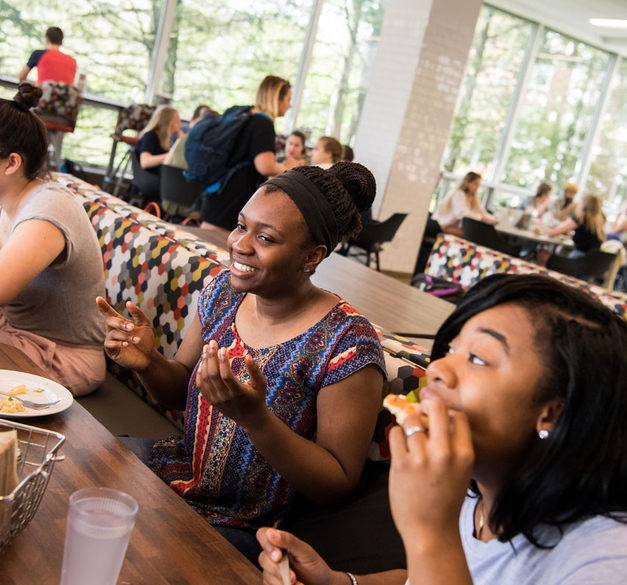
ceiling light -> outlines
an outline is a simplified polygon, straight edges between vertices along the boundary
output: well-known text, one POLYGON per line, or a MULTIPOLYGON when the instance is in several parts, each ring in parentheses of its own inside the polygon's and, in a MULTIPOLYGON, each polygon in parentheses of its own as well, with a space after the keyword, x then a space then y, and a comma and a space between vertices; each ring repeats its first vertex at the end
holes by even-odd
POLYGON ((605 19, 591 18, 588 22, 593 25, 598 27, 609 28, 623 29, 627 29, 627 20, 623 19, 605 19))

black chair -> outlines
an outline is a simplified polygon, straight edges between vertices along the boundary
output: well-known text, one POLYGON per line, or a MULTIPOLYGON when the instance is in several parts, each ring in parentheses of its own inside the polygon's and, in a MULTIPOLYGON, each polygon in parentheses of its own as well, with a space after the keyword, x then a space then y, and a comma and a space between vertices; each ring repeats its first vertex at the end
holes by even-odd
POLYGON ((187 215, 187 210, 193 206, 203 191, 203 186, 198 182, 194 180, 190 181, 185 177, 183 169, 169 165, 161 164, 161 174, 160 193, 162 205, 170 215, 183 216, 187 215), (174 213, 170 213, 170 209, 176 209, 174 213), (164 205, 164 202, 174 205, 164 205))
POLYGON ((424 272, 428 260, 438 235, 442 230, 437 220, 432 219, 431 214, 429 214, 426 225, 421 245, 413 274, 415 276, 424 272))
POLYGON ((521 249, 520 246, 508 243, 501 238, 496 231, 493 225, 467 217, 464 217, 462 221, 463 238, 477 244, 515 257, 519 257, 521 249))
POLYGON ((351 239, 340 253, 346 256, 366 256, 366 266, 370 266, 371 255, 374 254, 376 262, 376 270, 380 271, 379 253, 382 249, 382 244, 391 241, 402 223, 407 216, 405 213, 396 213, 383 222, 373 221, 363 223, 363 229, 355 239, 351 239), (362 250, 351 254, 350 251, 353 246, 362 250))
POLYGON ((132 184, 139 190, 146 201, 154 201, 158 202, 160 198, 160 176, 161 175, 149 172, 141 167, 139 156, 134 149, 130 153, 130 157, 133 174, 133 180, 132 184))
POLYGON ((547 263, 547 268, 580 279, 594 279, 603 280, 607 272, 611 269, 616 258, 616 254, 601 251, 600 248, 586 252, 585 256, 578 258, 569 258, 555 254, 551 255, 547 263))

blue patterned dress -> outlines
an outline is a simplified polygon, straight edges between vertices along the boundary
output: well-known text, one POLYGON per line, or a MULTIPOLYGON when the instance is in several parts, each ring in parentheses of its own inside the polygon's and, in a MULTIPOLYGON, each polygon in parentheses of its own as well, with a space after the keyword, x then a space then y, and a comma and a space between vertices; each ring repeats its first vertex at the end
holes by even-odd
MULTIPOLYGON (((215 339, 220 347, 228 347, 232 371, 240 381, 247 382, 249 378, 243 359, 250 353, 267 379, 267 403, 270 410, 296 433, 313 441, 317 427, 316 402, 319 390, 343 379, 369 364, 376 364, 385 372, 384 357, 376 332, 368 321, 343 299, 321 320, 305 332, 284 343, 261 349, 250 348, 240 339, 235 326, 236 312, 245 295, 231 287, 228 270, 213 279, 201 294, 198 307, 204 343, 215 339)), ((212 406, 196 389, 196 368, 190 378, 183 437, 174 437, 157 443, 152 453, 150 467, 210 523, 252 529, 272 524, 283 516, 293 499, 295 491, 266 461, 237 424, 212 406)))

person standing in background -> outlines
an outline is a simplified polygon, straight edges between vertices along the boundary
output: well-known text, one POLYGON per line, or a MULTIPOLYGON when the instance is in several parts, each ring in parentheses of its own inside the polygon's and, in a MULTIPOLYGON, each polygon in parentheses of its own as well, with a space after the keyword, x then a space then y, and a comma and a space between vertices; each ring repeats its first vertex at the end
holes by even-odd
POLYGON ((45 49, 41 50, 37 50, 32 53, 26 65, 23 67, 18 76, 18 80, 21 82, 25 80, 32 69, 36 66, 38 75, 37 82, 40 86, 44 81, 55 81, 73 85, 76 76, 77 66, 75 59, 66 53, 61 52, 60 48, 62 44, 64 36, 62 30, 57 27, 49 27, 46 32, 45 37, 45 49))

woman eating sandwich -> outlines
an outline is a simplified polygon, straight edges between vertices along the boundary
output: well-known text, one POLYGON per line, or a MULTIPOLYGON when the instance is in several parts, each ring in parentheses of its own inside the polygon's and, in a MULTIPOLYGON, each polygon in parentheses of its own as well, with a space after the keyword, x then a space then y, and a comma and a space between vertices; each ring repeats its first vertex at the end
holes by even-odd
POLYGON ((422 413, 428 416, 428 428, 417 413, 390 431, 391 463, 389 493, 392 513, 405 548, 408 569, 361 576, 331 571, 313 549, 287 532, 263 528, 257 533, 264 550, 260 558, 266 584, 280 584, 279 563, 283 553, 289 556, 291 582, 307 585, 328 584, 390 585, 525 584, 561 585, 590 584, 618 585, 624 583, 627 572, 627 364, 627 322, 587 294, 551 278, 535 275, 494 275, 473 287, 437 333, 428 372, 428 385, 420 392, 422 413))

